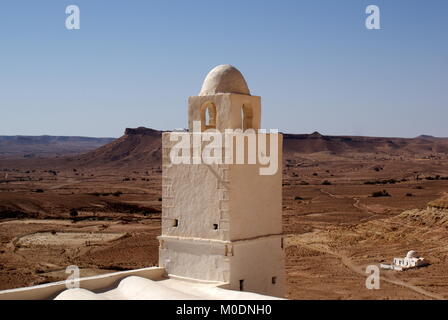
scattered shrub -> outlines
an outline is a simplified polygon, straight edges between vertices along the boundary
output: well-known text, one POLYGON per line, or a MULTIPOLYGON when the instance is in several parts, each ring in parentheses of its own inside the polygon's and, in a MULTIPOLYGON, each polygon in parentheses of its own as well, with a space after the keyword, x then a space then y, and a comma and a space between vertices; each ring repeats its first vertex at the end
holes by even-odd
POLYGON ((372 197, 390 197, 391 195, 385 190, 381 191, 377 191, 372 193, 372 197))
POLYGON ((42 189, 36 189, 35 192, 38 193, 44 193, 44 190, 42 189))
POLYGON ((430 176, 424 178, 427 180, 431 180, 429 181, 438 180, 448 180, 448 177, 444 177, 439 175, 434 175, 436 176, 430 176))
POLYGON ((322 183, 322 185, 332 185, 332 183, 330 181, 326 180, 325 179, 322 183))
POLYGON ((70 210, 70 217, 74 218, 78 216, 79 214, 77 210, 73 208, 70 210))
POLYGON ((303 200, 303 198, 299 196, 295 196, 294 200, 303 200))
MULTIPOLYGON (((400 182, 394 179, 386 179, 384 180, 366 181, 363 183, 366 185, 376 185, 393 184, 400 182)), ((406 180, 400 180, 403 181, 408 181, 406 180)))
POLYGON ((413 194, 411 193, 406 193, 406 197, 413 197, 413 194))

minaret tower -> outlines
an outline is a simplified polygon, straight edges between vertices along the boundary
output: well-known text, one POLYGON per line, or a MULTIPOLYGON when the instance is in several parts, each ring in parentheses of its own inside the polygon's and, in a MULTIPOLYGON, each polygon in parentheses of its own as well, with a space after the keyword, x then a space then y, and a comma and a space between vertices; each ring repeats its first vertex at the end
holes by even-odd
MULTIPOLYGON (((174 164, 170 156, 175 143, 170 137, 171 132, 163 133, 162 233, 160 237, 159 264, 171 276, 221 283, 224 288, 254 292, 262 294, 283 297, 284 293, 284 261, 282 227, 282 134, 274 134, 278 146, 275 151, 269 144, 268 152, 275 155, 278 168, 273 174, 261 175, 260 170, 264 165, 257 158, 256 163, 231 163, 225 162, 217 164, 194 163, 188 164, 174 164)), ((231 65, 220 65, 211 70, 204 82, 199 96, 189 97, 189 132, 182 134, 190 136, 192 141, 199 136, 206 135, 205 131, 216 130, 222 133, 227 129, 241 129, 236 135, 243 136, 241 141, 246 141, 242 131, 253 129, 258 132, 261 122, 261 97, 251 95, 243 75, 231 65)), ((248 153, 250 148, 245 146, 245 161, 249 158, 248 153)), ((273 133, 269 133, 267 137, 268 145, 273 133)), ((223 153, 227 154, 228 150, 223 146, 223 153)))

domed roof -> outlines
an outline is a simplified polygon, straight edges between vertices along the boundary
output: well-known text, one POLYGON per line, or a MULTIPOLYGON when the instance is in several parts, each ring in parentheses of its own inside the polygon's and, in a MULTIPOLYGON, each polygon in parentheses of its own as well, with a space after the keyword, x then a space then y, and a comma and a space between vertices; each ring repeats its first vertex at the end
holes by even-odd
POLYGON ((406 256, 406 258, 418 258, 419 256, 419 255, 416 251, 412 250, 408 252, 406 256))
POLYGON ((230 93, 250 95, 250 92, 247 84, 243 76, 239 70, 234 67, 230 65, 219 65, 211 70, 208 74, 205 79, 201 90, 198 96, 213 95, 219 93, 230 93))

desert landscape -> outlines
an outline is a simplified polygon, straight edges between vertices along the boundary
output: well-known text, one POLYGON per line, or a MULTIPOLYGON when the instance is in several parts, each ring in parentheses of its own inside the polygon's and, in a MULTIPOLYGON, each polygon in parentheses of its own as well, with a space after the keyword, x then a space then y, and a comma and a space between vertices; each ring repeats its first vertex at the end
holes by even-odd
MULTIPOLYGON (((413 139, 342 136, 325 136, 316 132, 312 134, 285 134, 283 168, 283 226, 286 242, 287 299, 448 299, 448 277, 444 271, 448 258, 448 201, 445 193, 448 189, 448 138, 437 138, 423 135, 413 139), (402 257, 410 250, 416 250, 429 260, 428 266, 403 272, 381 270, 381 290, 366 290, 366 266, 390 261, 395 257, 402 257)), ((161 210, 161 131, 142 128, 130 129, 119 139, 78 139, 70 138, 22 139, 2 138, 0 145, 0 290, 40 284, 66 279, 65 268, 70 265, 78 265, 83 276, 157 265, 161 210)))

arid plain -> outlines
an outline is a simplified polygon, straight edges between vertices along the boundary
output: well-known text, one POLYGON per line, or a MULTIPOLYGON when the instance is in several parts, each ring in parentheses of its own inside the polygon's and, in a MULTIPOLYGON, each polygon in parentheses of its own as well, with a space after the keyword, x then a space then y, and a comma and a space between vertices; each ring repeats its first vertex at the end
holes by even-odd
MULTIPOLYGON (((448 260, 448 201, 443 200, 448 189, 448 139, 421 136, 414 139, 323 136, 316 133, 309 135, 284 135, 283 193, 283 217, 286 248, 287 299, 448 299, 448 276, 445 271, 448 260), (429 266, 404 272, 381 271, 381 290, 366 290, 366 266, 390 261, 394 257, 402 257, 410 250, 415 250, 430 261, 429 266)), ((0 290, 66 279, 65 268, 70 265, 78 265, 82 276, 157 265, 161 202, 160 132, 148 128, 127 129, 124 136, 114 141, 95 141, 89 146, 60 149, 51 151, 51 143, 46 145, 43 152, 35 145, 32 156, 22 140, 22 150, 16 146, 13 153, 0 149, 0 290)))

